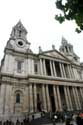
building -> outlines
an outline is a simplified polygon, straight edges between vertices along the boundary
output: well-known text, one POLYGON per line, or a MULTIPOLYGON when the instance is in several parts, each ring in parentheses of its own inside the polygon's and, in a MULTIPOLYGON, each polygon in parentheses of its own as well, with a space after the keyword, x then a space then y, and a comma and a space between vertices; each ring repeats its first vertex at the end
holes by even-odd
POLYGON ((0 117, 8 118, 9 117, 15 117, 13 116, 28 114, 36 112, 43 111, 43 110, 48 112, 52 111, 53 112, 60 111, 58 112, 67 111, 82 110, 83 108, 83 64, 79 62, 79 57, 74 53, 73 46, 69 43, 63 37, 62 40, 62 44, 60 47, 60 51, 56 50, 54 45, 52 46, 52 50, 42 51, 41 47, 39 47, 39 53, 37 54, 33 53, 31 49, 30 48, 30 44, 27 40, 27 31, 22 24, 20 20, 12 29, 12 31, 9 39, 4 50, 4 56, 1 62, 0 73, 0 117))

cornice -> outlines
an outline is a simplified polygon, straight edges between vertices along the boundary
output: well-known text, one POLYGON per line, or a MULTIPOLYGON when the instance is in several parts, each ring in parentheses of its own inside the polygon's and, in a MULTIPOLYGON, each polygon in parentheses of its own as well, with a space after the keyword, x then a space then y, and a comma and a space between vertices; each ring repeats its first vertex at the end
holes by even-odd
POLYGON ((18 84, 18 83, 22 85, 22 84, 25 85, 25 84, 28 85, 30 83, 42 83, 46 84, 44 83, 50 84, 54 83, 52 84, 56 83, 57 85, 58 83, 62 85, 64 84, 67 85, 65 84, 73 86, 75 85, 76 87, 76 85, 79 86, 83 86, 83 80, 70 79, 57 77, 48 76, 38 75, 30 75, 30 74, 27 76, 26 77, 22 76, 18 77, 20 76, 16 76, 7 74, 2 74, 0 79, 0 83, 4 83, 8 84, 6 83, 11 84, 18 84))

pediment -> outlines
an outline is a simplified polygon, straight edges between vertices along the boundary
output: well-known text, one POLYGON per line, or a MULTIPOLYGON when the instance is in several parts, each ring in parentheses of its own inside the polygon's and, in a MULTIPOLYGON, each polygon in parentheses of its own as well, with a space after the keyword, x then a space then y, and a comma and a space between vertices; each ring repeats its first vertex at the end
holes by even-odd
POLYGON ((50 50, 52 51, 43 52, 43 55, 53 57, 51 58, 56 58, 61 59, 67 61, 69 60, 67 57, 58 51, 56 50, 50 50))

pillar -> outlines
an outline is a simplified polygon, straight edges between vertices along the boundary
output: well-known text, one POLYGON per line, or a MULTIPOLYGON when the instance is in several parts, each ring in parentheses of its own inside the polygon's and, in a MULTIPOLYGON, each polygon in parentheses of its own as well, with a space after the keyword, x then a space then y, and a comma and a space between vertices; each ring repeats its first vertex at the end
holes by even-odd
POLYGON ((43 74, 46 75, 46 70, 45 59, 43 59, 43 74))
POLYGON ((33 97, 32 88, 32 84, 29 84, 29 102, 30 100, 29 104, 30 112, 33 112, 33 97))
POLYGON ((46 85, 46 93, 47 103, 47 107, 48 111, 51 111, 51 107, 49 94, 48 87, 48 85, 46 85))
POLYGON ((42 63, 43 63, 41 58, 40 60, 40 74, 43 75, 43 67, 42 63))
POLYGON ((81 108, 81 106, 78 93, 76 86, 75 89, 77 101, 79 108, 80 110, 81 108))
POLYGON ((65 67, 64 69, 64 64, 62 64, 63 73, 65 78, 66 78, 65 67))
POLYGON ((5 94, 6 92, 5 99, 5 105, 4 109, 5 107, 5 112, 6 114, 10 113, 10 106, 11 102, 10 95, 10 88, 11 90, 10 85, 7 84, 6 86, 6 90, 5 94), (9 100, 10 100, 10 101, 9 102, 9 100))
POLYGON ((83 100, 83 92, 81 87, 79 88, 80 90, 80 92, 82 100, 83 100))
POLYGON ((56 69, 56 68, 53 60, 53 66, 54 72, 54 76, 57 76, 56 69))
POLYGON ((83 108, 83 94, 81 86, 79 89, 80 90, 81 100, 82 98, 81 102, 82 110, 83 108))
POLYGON ((35 83, 33 87, 34 87, 34 110, 36 113, 37 109, 37 88, 35 83))
POLYGON ((6 85, 5 84, 1 84, 1 88, 0 97, 0 114, 4 114, 5 110, 5 101, 6 89, 6 85))
POLYGON ((56 110, 57 112, 59 108, 58 106, 58 102, 56 90, 56 86, 54 84, 53 87, 54 98, 56 110))
POLYGON ((76 97, 75 89, 76 88, 72 87, 72 90, 74 97, 76 107, 77 111, 79 109, 76 97))
POLYGON ((69 67, 71 74, 71 78, 75 79, 73 68, 72 68, 70 64, 69 67))
POLYGON ((64 77, 62 66, 62 65, 63 64, 59 63, 61 74, 62 77, 64 77))
POLYGON ((43 83, 42 88, 42 99, 43 105, 42 106, 43 110, 47 111, 46 103, 46 99, 45 90, 45 85, 43 83))
POLYGON ((66 103, 68 111, 70 111, 70 107, 68 97, 67 88, 68 87, 64 86, 64 91, 66 103))
POLYGON ((52 65, 52 61, 50 61, 50 66, 51 72, 51 76, 53 76, 53 70, 52 65))
POLYGON ((69 101, 70 106, 69 104, 70 107, 70 110, 73 110, 72 102, 70 94, 69 87, 67 85, 67 90, 69 101))
POLYGON ((68 74, 69 74, 69 78, 72 78, 72 76, 70 71, 69 64, 67 64, 68 74))
POLYGON ((60 94, 59 87, 58 85, 56 88, 57 92, 57 96, 58 100, 59 111, 62 111, 62 107, 60 94))

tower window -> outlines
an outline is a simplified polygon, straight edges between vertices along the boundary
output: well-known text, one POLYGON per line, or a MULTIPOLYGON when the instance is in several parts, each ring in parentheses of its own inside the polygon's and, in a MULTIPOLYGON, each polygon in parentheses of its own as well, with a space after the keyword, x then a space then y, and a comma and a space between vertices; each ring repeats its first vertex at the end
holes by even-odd
POLYGON ((20 103, 20 94, 18 92, 16 95, 16 103, 20 103))
POLYGON ((68 52, 67 46, 65 46, 66 52, 68 52))
POLYGON ((17 71, 20 72, 22 68, 22 63, 23 62, 19 61, 17 63, 17 71))
POLYGON ((20 29, 19 33, 19 37, 21 37, 22 31, 20 29))

